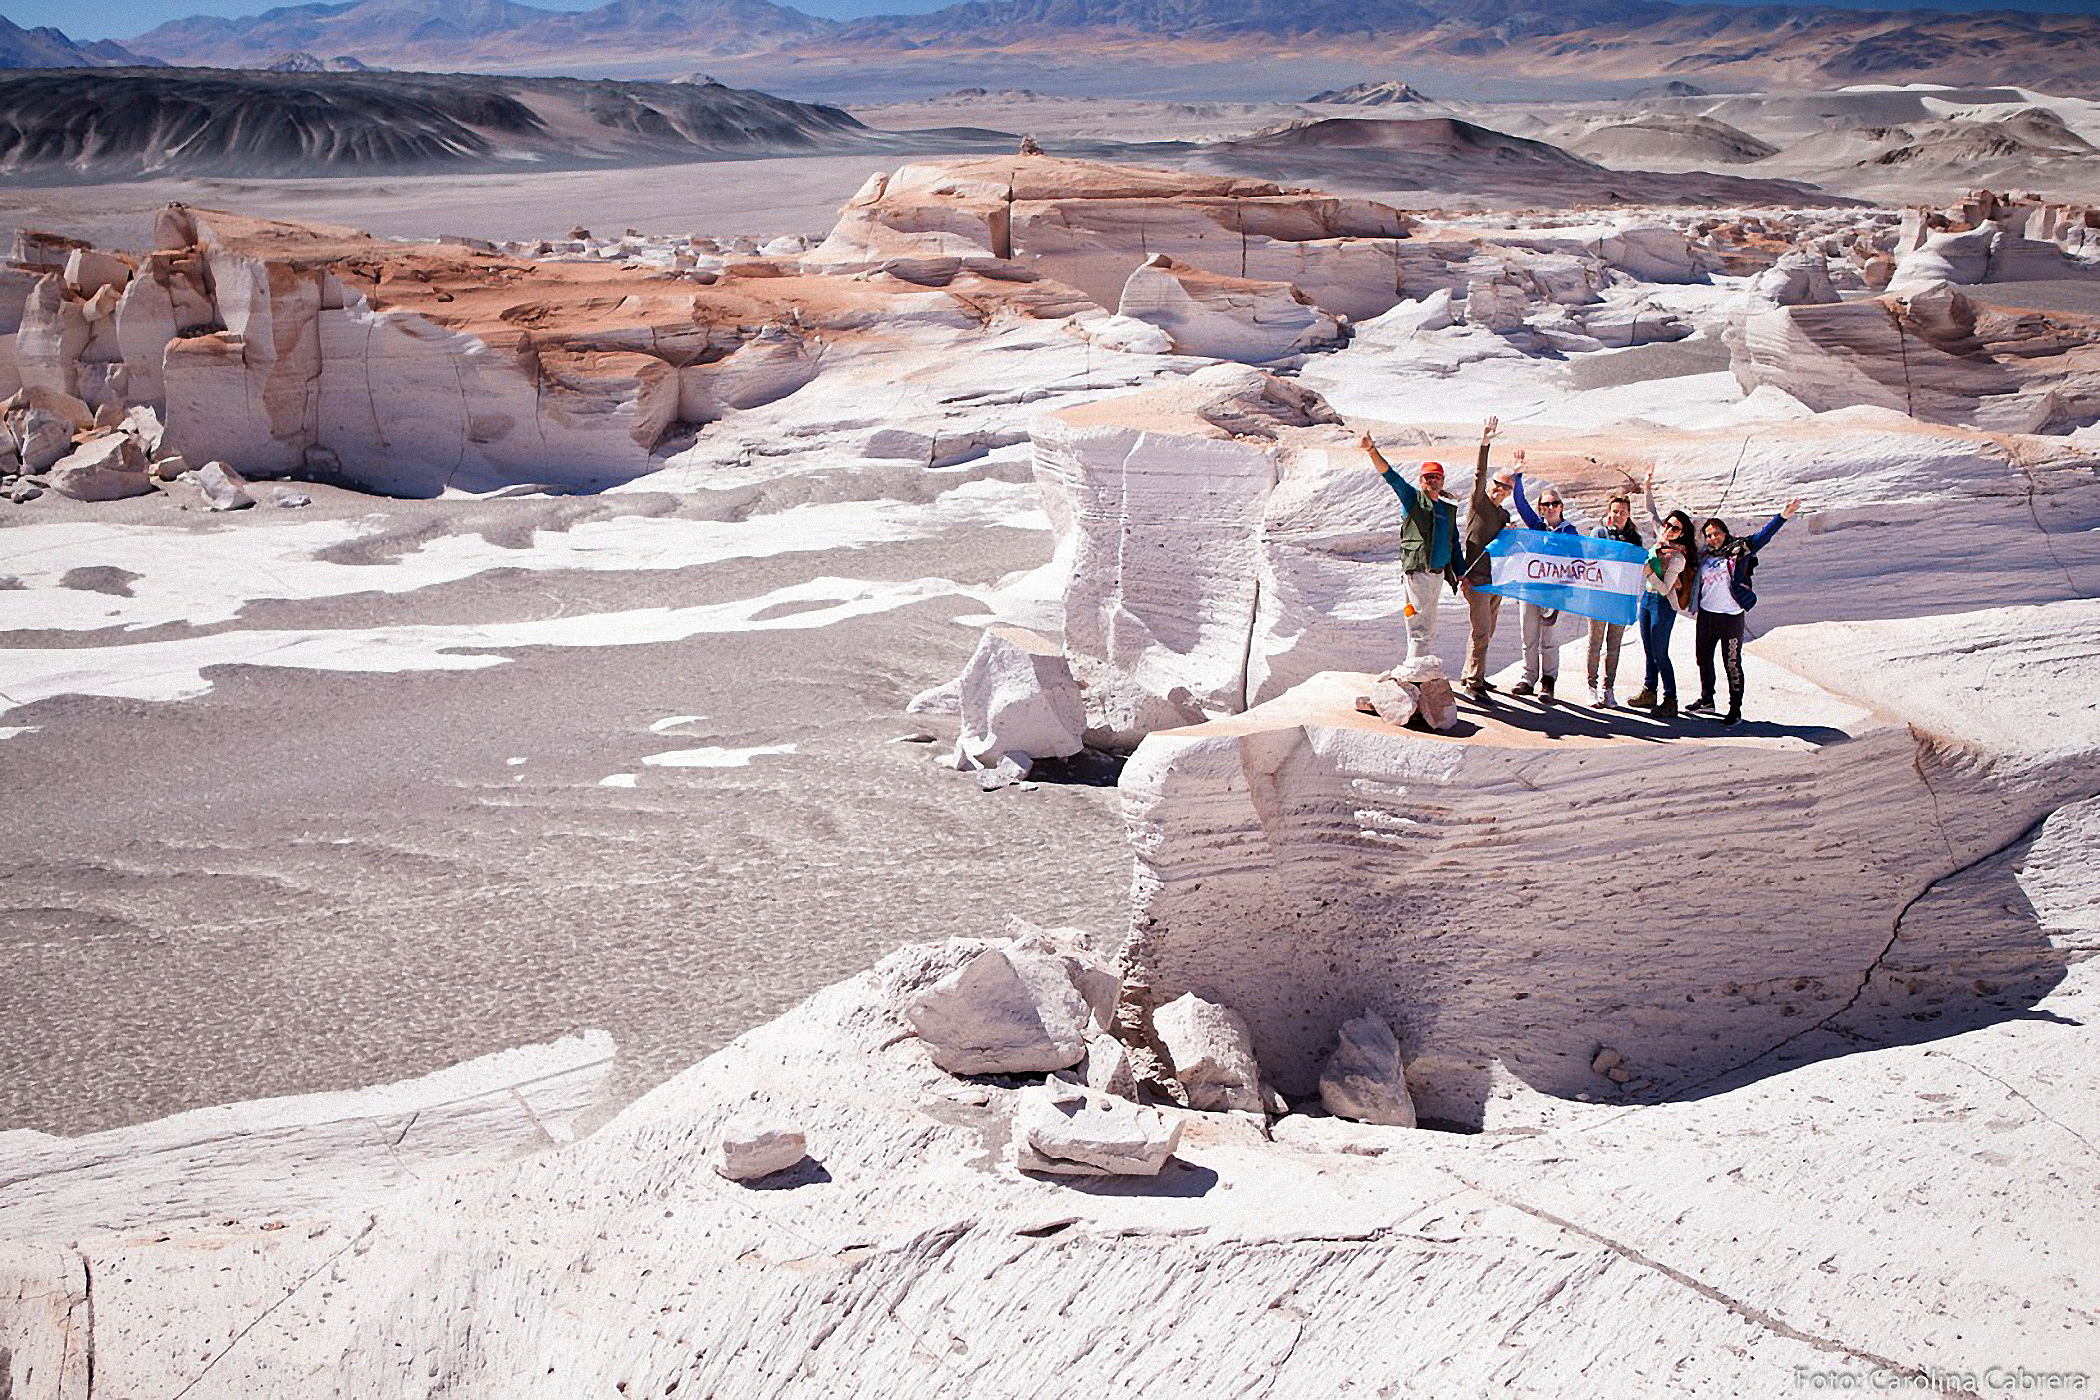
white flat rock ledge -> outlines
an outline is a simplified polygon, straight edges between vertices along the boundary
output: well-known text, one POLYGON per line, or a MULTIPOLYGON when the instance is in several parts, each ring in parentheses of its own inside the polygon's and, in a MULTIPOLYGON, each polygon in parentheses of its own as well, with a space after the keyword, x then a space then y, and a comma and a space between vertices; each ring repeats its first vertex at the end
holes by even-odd
POLYGON ((573 1141, 575 1119, 593 1103, 614 1061, 614 1042, 606 1032, 593 1031, 543 1044, 501 1051, 412 1079, 384 1085, 207 1107, 147 1123, 71 1138, 28 1131, 0 1132, 0 1240, 67 1238, 86 1232, 327 1212, 361 1207, 444 1171, 494 1163, 573 1141))
POLYGON ((1883 725, 1870 710, 1770 665, 1758 665, 1746 657, 1755 709, 1748 723, 1725 729, 1709 717, 1682 716, 1666 721, 1632 709, 1595 710, 1567 699, 1546 706, 1496 693, 1487 704, 1458 689, 1458 723, 1448 731, 1396 725, 1356 709, 1356 698, 1369 694, 1375 675, 1361 672, 1323 671, 1280 695, 1238 714, 1222 715, 1199 724, 1154 731, 1148 742, 1234 738, 1312 727, 1462 748, 1538 750, 1712 746, 1803 750, 1850 738, 1883 725))
POLYGON ((1655 1103, 1702 1091, 1851 1007, 1904 931, 1902 985, 1872 1004, 1887 1021, 1992 1020, 1997 988, 2043 988, 2062 957, 2017 898, 1935 933, 1928 954, 1911 947, 1938 885, 2017 843, 2059 805, 2091 796, 2100 735, 2090 658, 2100 646, 2100 605, 2083 600, 1938 617, 1778 629, 1759 644, 1800 669, 1761 665, 1751 693, 1793 721, 1726 731, 1709 721, 1680 722, 1658 743, 1632 715, 1563 719, 1554 707, 1467 704, 1450 734, 1398 728, 1353 710, 1370 677, 1327 672, 1243 714, 1147 737, 1119 783, 1139 867, 1126 965, 1151 1009, 1189 993, 1230 1006, 1246 1021, 1263 1074, 1289 1098, 1308 1099, 1342 1022, 1370 1010, 1394 1027, 1417 1112, 1426 1123, 1514 1129, 1551 1122, 1556 1102, 1655 1103), (1621 1061, 1597 1070, 1604 1046, 1621 1061))

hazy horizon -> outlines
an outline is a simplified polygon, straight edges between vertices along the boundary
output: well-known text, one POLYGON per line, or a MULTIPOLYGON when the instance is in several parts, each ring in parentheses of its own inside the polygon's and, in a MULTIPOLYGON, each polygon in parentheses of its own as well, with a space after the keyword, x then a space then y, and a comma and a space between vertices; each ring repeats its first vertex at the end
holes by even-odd
MULTIPOLYGON (((0 16, 25 28, 52 26, 75 40, 133 39, 167 21, 200 15, 250 17, 287 6, 243 0, 57 0, 20 0, 0 8, 0 16)), ((1886 0, 1803 0, 1818 7, 1873 10, 1922 9, 1955 12, 2002 10, 2065 14, 2100 14, 2100 0, 2005 0, 1975 7, 1960 0, 1914 0, 1908 4, 1893 4, 1886 0)), ((921 13, 944 8, 957 0, 775 0, 789 8, 826 18, 848 19, 880 14, 921 13)), ((606 0, 518 0, 546 10, 579 11, 598 8, 606 0)), ((1766 3, 1762 0, 1713 0, 1717 3, 1743 5, 1766 3)))

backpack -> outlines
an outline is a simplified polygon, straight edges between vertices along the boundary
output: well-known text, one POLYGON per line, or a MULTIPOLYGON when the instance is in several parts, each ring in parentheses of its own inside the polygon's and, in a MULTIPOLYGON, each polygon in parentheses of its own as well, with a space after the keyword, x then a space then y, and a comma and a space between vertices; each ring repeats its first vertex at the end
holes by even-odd
POLYGON ((1750 583, 1759 558, 1756 552, 1745 549, 1732 558, 1729 579, 1730 594, 1739 607, 1746 613, 1756 606, 1757 595, 1750 583))

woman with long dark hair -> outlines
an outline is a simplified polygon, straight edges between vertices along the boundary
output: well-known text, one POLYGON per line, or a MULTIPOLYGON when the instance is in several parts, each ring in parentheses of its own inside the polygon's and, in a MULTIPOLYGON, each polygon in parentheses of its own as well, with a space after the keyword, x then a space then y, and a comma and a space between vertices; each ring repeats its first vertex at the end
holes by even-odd
POLYGON ((1668 648, 1676 615, 1693 610, 1700 559, 1690 517, 1679 508, 1664 517, 1657 514, 1653 500, 1651 468, 1643 491, 1650 514, 1657 522, 1659 536, 1643 571, 1643 586, 1637 619, 1645 660, 1645 680, 1642 690, 1628 702, 1634 707, 1650 709, 1658 716, 1674 716, 1678 710, 1676 680, 1668 648))
POLYGON ((1746 539, 1734 537, 1723 520, 1712 516, 1701 525, 1705 545, 1698 569, 1696 652, 1702 693, 1688 710, 1710 714, 1716 712, 1714 653, 1719 649, 1729 685, 1729 705, 1721 723, 1732 726, 1741 722, 1744 685, 1741 656, 1747 610, 1757 601, 1749 581, 1759 553, 1801 506, 1798 498, 1789 501, 1760 531, 1746 539))

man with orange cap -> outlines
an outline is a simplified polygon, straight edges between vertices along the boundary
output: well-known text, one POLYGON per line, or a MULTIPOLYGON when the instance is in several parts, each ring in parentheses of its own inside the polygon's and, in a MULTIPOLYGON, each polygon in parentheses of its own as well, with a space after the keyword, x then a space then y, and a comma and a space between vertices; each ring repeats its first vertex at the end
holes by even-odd
POLYGON ((1402 501, 1404 520, 1401 540, 1406 602, 1404 610, 1408 640, 1407 660, 1412 661, 1427 651, 1435 627, 1441 583, 1457 590, 1458 536, 1456 502, 1443 497, 1444 467, 1436 461, 1424 461, 1418 473, 1418 484, 1410 483, 1389 465, 1366 431, 1359 441, 1374 467, 1402 501))

